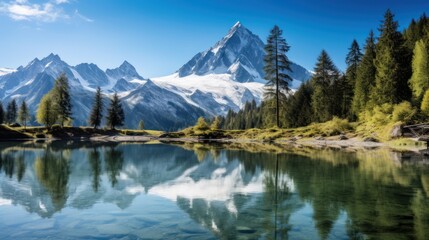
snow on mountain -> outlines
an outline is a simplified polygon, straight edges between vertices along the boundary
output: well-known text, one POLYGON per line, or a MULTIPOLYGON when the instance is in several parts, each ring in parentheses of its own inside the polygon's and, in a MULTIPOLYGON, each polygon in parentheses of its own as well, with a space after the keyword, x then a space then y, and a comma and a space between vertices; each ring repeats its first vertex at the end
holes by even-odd
MULTIPOLYGON (((266 82, 263 78, 264 74, 263 70, 264 44, 261 39, 246 28, 238 21, 222 39, 209 49, 194 56, 189 62, 184 65, 174 74, 168 76, 151 79, 157 84, 184 97, 190 103, 199 106, 212 116, 226 114, 229 109, 236 111, 240 110, 246 102, 254 100, 258 103, 262 102, 263 92, 263 87, 266 82)), ((298 88, 301 83, 307 81, 312 75, 309 71, 299 65, 292 63, 290 68, 293 70, 290 74, 293 79, 292 88, 298 88)))
POLYGON ((259 38, 247 29, 238 21, 229 31, 227 35, 223 39, 218 42, 211 48, 194 56, 191 60, 178 70, 179 77, 183 77, 191 75, 222 74, 231 74, 236 81, 241 82, 246 82, 261 81, 263 74, 263 68, 264 44, 259 38))
POLYGON ((9 74, 16 71, 15 69, 5 68, 0 68, 0 76, 2 76, 8 74, 9 74))
POLYGON ((193 105, 198 106, 208 113, 212 115, 226 114, 229 109, 236 111, 240 110, 246 102, 251 101, 254 99, 259 103, 262 99, 263 91, 263 84, 258 82, 250 82, 244 83, 236 82, 230 74, 208 74, 203 76, 191 75, 182 78, 176 73, 169 76, 151 79, 154 81, 153 82, 164 88, 181 96, 188 102, 193 105))
POLYGON ((173 130, 194 124, 199 116, 205 116, 206 114, 201 108, 188 102, 179 94, 160 87, 150 80, 148 80, 145 84, 134 90, 122 96, 122 100, 124 101, 125 111, 126 112, 132 113, 132 117, 126 119, 127 126, 137 126, 140 120, 144 120, 146 127, 150 129, 158 129, 173 130))
POLYGON ((95 88, 98 86, 102 87, 102 86, 109 84, 109 80, 105 72, 101 70, 98 66, 94 64, 83 63, 76 66, 75 69, 81 78, 86 80, 87 86, 91 88, 95 88))
POLYGON ((128 81, 131 81, 135 79, 139 80, 143 80, 144 78, 139 75, 134 67, 129 62, 125 61, 120 65, 120 67, 113 69, 108 69, 106 70, 106 74, 110 77, 117 80, 118 79, 124 79, 128 81))
MULTIPOLYGON (((230 74, 232 79, 238 82, 257 82, 266 83, 263 79, 264 75, 263 67, 264 63, 263 60, 265 53, 263 41, 256 35, 246 28, 238 21, 222 39, 209 49, 203 52, 197 54, 177 71, 179 77, 185 77, 191 75, 203 76, 209 74, 230 74)), ((293 86, 298 86, 304 81, 308 80, 312 74, 302 66, 292 63, 291 67, 293 71, 289 73, 294 80, 293 86)))

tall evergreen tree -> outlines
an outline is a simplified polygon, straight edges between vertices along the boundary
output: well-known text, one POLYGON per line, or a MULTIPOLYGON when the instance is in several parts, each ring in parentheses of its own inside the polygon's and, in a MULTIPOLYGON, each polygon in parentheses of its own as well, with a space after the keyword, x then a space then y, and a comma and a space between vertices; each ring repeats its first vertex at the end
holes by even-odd
POLYGON ((114 130, 116 126, 122 126, 124 123, 125 117, 121 102, 120 101, 118 96, 116 92, 111 100, 110 105, 111 106, 109 106, 106 118, 107 118, 107 125, 113 130, 114 130))
POLYGON ((348 81, 352 87, 353 89, 355 85, 355 84, 358 66, 361 61, 362 57, 361 49, 360 48, 358 42, 354 39, 348 53, 346 57, 346 62, 347 66, 346 75, 348 81))
POLYGON ((410 78, 410 63, 408 59, 408 55, 404 46, 404 42, 401 33, 397 31, 398 27, 398 23, 394 19, 393 13, 389 10, 387 10, 384 16, 384 20, 380 28, 380 36, 379 41, 377 44, 377 53, 375 61, 376 71, 376 82, 371 97, 373 102, 378 105, 386 103, 396 104, 404 100, 409 100, 411 93, 408 83, 408 79, 410 78))
POLYGON ((11 124, 15 122, 17 117, 17 106, 16 101, 14 98, 7 106, 6 120, 8 124, 11 124))
POLYGON ((275 99, 276 126, 280 128, 280 107, 281 95, 286 94, 289 90, 289 83, 293 80, 288 74, 291 70, 290 66, 290 62, 286 54, 289 51, 290 47, 282 36, 282 30, 278 26, 274 26, 269 35, 267 41, 265 48, 266 56, 265 54, 264 60, 265 64, 264 68, 265 74, 265 79, 267 80, 265 94, 265 99, 275 99))
POLYGON ((339 87, 341 88, 341 92, 343 93, 341 97, 341 117, 348 117, 353 120, 355 115, 351 110, 351 106, 354 94, 355 85, 356 85, 357 70, 362 58, 361 50, 357 41, 353 40, 352 44, 346 57, 346 65, 347 63, 346 76, 345 81, 340 81, 339 87))
POLYGON ((426 15, 424 14, 422 15, 421 15, 417 22, 413 19, 412 20, 408 27, 404 32, 404 35, 405 45, 410 52, 412 52, 415 46, 415 43, 420 40, 428 36, 429 30, 429 21, 426 15))
POLYGON ((322 122, 330 120, 332 118, 333 110, 333 103, 332 99, 331 94, 337 94, 332 91, 332 86, 334 82, 338 80, 339 76, 339 72, 338 70, 325 50, 322 51, 317 60, 316 66, 314 70, 314 74, 311 81, 312 81, 314 91, 312 97, 312 105, 314 116, 314 120, 322 122))
POLYGON ((65 122, 70 121, 72 118, 72 107, 70 93, 70 89, 67 76, 63 73, 56 79, 54 87, 52 91, 52 95, 54 106, 54 110, 57 115, 58 115, 58 119, 61 126, 63 127, 65 122))
POLYGON ((287 120, 287 127, 297 127, 309 125, 312 121, 313 116, 312 115, 312 107, 311 105, 313 89, 310 82, 307 82, 302 84, 296 92, 288 98, 288 102, 286 110, 287 112, 286 116, 287 120))
POLYGON ((353 101, 352 102, 352 110, 356 115, 360 113, 366 106, 370 98, 370 93, 372 89, 375 84, 375 79, 376 69, 374 63, 376 56, 376 50, 375 39, 373 31, 370 31, 368 38, 366 39, 365 52, 359 65, 357 70, 353 101))
POLYGON ((423 95, 429 87, 429 50, 427 41, 421 40, 417 41, 415 45, 413 58, 412 65, 412 74, 411 78, 409 82, 411 87, 414 99, 418 102, 422 99, 423 95))
POLYGON ((330 95, 331 109, 331 115, 336 116, 342 118, 347 118, 354 119, 354 115, 350 111, 352 97, 353 93, 353 89, 348 80, 346 75, 339 75, 334 81, 331 87, 330 95))
POLYGON ((94 101, 92 109, 90 115, 89 124, 95 128, 93 129, 96 129, 100 126, 103 115, 103 105, 101 88, 99 87, 98 87, 96 92, 94 101))
POLYGON ((3 124, 5 119, 5 114, 3 106, 1 102, 0 103, 0 124, 3 124))
POLYGON ((19 110, 18 117, 19 122, 24 125, 24 128, 26 128, 28 120, 30 119, 30 116, 28 108, 26 103, 25 100, 23 100, 19 110))

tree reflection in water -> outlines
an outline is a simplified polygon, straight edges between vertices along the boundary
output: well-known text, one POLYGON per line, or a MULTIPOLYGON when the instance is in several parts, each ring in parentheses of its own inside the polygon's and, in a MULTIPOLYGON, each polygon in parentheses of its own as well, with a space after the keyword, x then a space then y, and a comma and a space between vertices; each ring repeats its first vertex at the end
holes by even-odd
POLYGON ((44 186, 51 195, 53 205, 57 211, 61 210, 65 205, 68 195, 68 190, 67 186, 69 178, 70 172, 70 167, 69 163, 70 155, 67 150, 59 151, 54 151, 49 147, 47 147, 43 154, 36 158, 35 165, 35 171, 40 183, 44 186))
POLYGON ((15 150, 15 149, 10 151, 4 152, 6 153, 1 152, 0 157, 0 172, 3 170, 6 175, 10 178, 12 178, 15 173, 18 181, 19 183, 22 179, 24 175, 26 170, 25 159, 25 148, 21 151, 15 150))
POLYGON ((123 163, 124 161, 123 152, 113 147, 109 147, 107 151, 105 151, 105 158, 106 170, 112 187, 114 187, 117 183, 118 182, 117 177, 119 176, 120 172, 122 169, 123 163))
POLYGON ((93 148, 93 150, 88 153, 88 158, 90 162, 93 178, 92 179, 92 187, 94 191, 94 192, 98 192, 100 185, 101 182, 102 166, 101 160, 100 153, 97 149, 98 148, 93 148))
POLYGON ((153 189, 164 190, 160 196, 177 202, 178 211, 185 212, 196 222, 213 232, 217 237, 226 239, 245 238, 281 239, 306 237, 306 232, 296 236, 302 227, 316 238, 329 239, 338 237, 356 239, 362 238, 379 239, 425 239, 429 234, 429 167, 423 162, 404 161, 400 154, 383 149, 367 151, 348 152, 328 149, 296 149, 288 153, 279 151, 275 153, 254 150, 230 149, 226 146, 212 145, 186 145, 182 147, 167 145, 148 145, 118 144, 101 146, 56 143, 54 147, 50 145, 15 146, 2 148, 0 156, 0 178, 2 182, 0 198, 10 199, 18 205, 24 205, 29 212, 36 212, 43 217, 51 217, 56 212, 66 207, 85 206, 85 211, 89 211, 101 199, 106 203, 122 201, 122 210, 131 206, 139 194, 150 194, 153 189), (44 203, 47 213, 40 210, 40 203, 44 203), (208 192, 219 188, 219 196, 208 192), (67 206, 68 197, 74 205, 67 206), (21 189, 31 189, 31 195, 21 189), (37 199, 32 203, 29 198, 37 199), (178 191, 177 195, 170 190, 178 191), (53 206, 49 205, 50 198, 53 206))

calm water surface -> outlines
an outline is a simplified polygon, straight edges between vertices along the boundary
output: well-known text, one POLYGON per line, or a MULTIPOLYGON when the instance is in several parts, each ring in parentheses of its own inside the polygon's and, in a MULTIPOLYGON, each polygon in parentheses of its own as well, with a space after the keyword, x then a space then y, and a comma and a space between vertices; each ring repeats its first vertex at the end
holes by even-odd
POLYGON ((429 168, 426 159, 403 158, 397 153, 381 150, 349 153, 336 150, 297 149, 295 153, 285 153, 279 154, 240 150, 228 150, 222 147, 206 145, 122 144, 102 144, 55 142, 51 144, 22 144, 0 143, 0 239, 220 239, 429 239, 429 168))

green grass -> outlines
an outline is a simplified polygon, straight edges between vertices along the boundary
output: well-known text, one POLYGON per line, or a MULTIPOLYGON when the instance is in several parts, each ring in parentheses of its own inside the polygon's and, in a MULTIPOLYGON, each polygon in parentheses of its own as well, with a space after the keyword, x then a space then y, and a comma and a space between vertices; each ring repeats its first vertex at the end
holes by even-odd
POLYGON ((86 138, 95 136, 110 135, 115 135, 140 136, 159 136, 164 132, 155 130, 145 130, 123 129, 112 130, 108 129, 95 129, 91 127, 61 127, 58 125, 54 125, 50 130, 45 127, 11 127, 4 125, 0 125, 0 139, 6 140, 9 139, 34 138, 58 138, 62 139, 77 138, 86 138))

